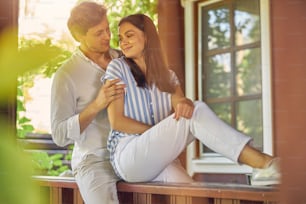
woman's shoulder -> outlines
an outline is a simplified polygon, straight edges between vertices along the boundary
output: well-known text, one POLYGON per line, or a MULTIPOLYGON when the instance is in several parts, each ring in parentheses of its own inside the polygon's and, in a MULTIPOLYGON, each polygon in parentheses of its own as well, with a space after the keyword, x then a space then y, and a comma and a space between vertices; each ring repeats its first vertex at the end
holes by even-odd
POLYGON ((113 63, 117 64, 115 63, 120 64, 121 64, 125 63, 124 56, 120 56, 122 57, 115 58, 111 60, 110 64, 115 64, 113 63))
POLYGON ((107 69, 122 69, 127 67, 128 66, 123 56, 121 56, 121 57, 113 59, 111 61, 109 64, 107 69))
POLYGON ((121 78, 125 75, 129 68, 125 61, 126 60, 122 57, 117 58, 113 59, 112 59, 110 63, 108 65, 106 71, 106 78, 112 78, 117 77, 121 78))

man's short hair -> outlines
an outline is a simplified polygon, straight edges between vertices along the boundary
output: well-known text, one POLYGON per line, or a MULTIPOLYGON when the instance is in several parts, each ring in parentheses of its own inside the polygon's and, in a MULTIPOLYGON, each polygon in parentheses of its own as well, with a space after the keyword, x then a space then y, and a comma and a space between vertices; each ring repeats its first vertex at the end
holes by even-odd
POLYGON ((100 4, 94 2, 88 1, 84 1, 86 2, 82 2, 74 7, 71 11, 70 16, 67 23, 69 29, 74 39, 78 41, 76 34, 78 34, 85 35, 90 28, 95 26, 99 24, 103 19, 104 18, 106 18, 107 11, 106 7, 100 4))

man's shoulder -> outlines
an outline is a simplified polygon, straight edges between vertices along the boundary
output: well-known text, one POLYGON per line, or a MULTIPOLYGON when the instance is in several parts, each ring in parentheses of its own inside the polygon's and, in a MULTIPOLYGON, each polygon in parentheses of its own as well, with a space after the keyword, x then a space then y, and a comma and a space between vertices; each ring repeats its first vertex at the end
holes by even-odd
POLYGON ((72 75, 75 73, 81 72, 84 68, 84 67, 88 66, 88 63, 85 63, 85 60, 84 60, 79 56, 75 53, 71 53, 73 54, 68 58, 60 65, 55 74, 58 75, 72 75))

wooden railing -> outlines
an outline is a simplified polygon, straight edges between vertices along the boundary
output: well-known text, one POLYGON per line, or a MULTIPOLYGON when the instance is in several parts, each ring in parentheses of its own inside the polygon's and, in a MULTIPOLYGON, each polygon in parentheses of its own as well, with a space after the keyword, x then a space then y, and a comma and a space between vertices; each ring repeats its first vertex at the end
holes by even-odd
MULTIPOLYGON (((248 185, 239 184, 195 182, 187 184, 171 183, 134 183, 118 182, 117 187, 119 199, 121 204, 278 204, 278 190, 274 187, 255 187, 248 185)), ((73 178, 49 177, 43 176, 41 177, 34 177, 34 178, 42 189, 44 189, 45 193, 50 204, 84 204, 77 186, 73 178)))
MULTIPOLYGON (((278 193, 277 189, 270 187, 255 187, 245 184, 235 184, 230 182, 226 183, 221 182, 217 183, 213 182, 196 182, 187 184, 171 183, 134 183, 118 182, 117 187, 120 204, 273 204, 277 203, 278 193)), ((84 204, 77 185, 73 177, 68 177, 36 176, 38 177, 33 177, 40 187, 41 197, 41 204, 84 204)), ((26 151, 45 151, 49 154, 60 153, 67 153, 67 149, 58 147, 54 144, 50 135, 41 135, 31 134, 18 141, 26 151)))

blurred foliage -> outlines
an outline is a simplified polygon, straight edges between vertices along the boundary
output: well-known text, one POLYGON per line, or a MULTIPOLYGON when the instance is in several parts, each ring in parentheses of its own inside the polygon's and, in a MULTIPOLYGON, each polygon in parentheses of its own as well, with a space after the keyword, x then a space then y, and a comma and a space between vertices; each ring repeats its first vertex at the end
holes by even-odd
POLYGON ((18 75, 17 80, 17 99, 16 116, 17 136, 20 138, 24 138, 27 133, 35 131, 30 119, 24 116, 25 110, 26 112, 25 103, 26 103, 25 96, 28 90, 34 86, 34 81, 36 76, 40 75, 44 78, 50 78, 61 65, 67 59, 71 56, 71 52, 62 48, 62 47, 52 44, 50 39, 48 39, 43 42, 33 39, 29 39, 21 38, 19 44, 20 50, 29 49, 33 47, 40 46, 44 45, 45 47, 50 48, 56 47, 59 51, 57 56, 36 67, 32 67, 32 69, 22 73, 18 75))
MULTIPOLYGON (((34 46, 40 45, 44 45, 47 47, 56 47, 60 51, 57 56, 47 61, 43 64, 28 71, 17 77, 17 93, 16 120, 17 134, 18 138, 25 138, 27 134, 35 131, 30 119, 24 116, 25 110, 26 112, 25 103, 26 103, 25 96, 28 90, 34 86, 34 82, 35 78, 39 75, 45 78, 50 78, 66 59, 70 57, 72 53, 60 47, 52 44, 50 39, 47 39, 44 43, 34 39, 29 39, 21 38, 19 43, 20 49, 28 49, 34 46)), ((70 150, 67 155, 62 154, 58 154, 50 155, 45 152, 35 152, 31 153, 32 159, 32 164, 34 168, 33 174, 38 175, 43 175, 56 176, 60 175, 63 171, 70 170, 68 166, 63 164, 63 160, 71 160, 71 156, 66 156, 71 154, 70 150)))
POLYGON ((44 175, 57 176, 61 174, 63 172, 67 170, 69 170, 69 168, 67 165, 63 165, 63 161, 62 160, 64 156, 65 155, 61 154, 48 155, 48 153, 44 152, 36 152, 31 154, 32 156, 32 162, 34 166, 34 174, 37 175, 44 175))
POLYGON ((50 155, 45 152, 34 152, 30 153, 33 168, 33 174, 36 175, 58 176, 64 172, 68 170, 70 170, 69 166, 63 163, 63 161, 71 161, 73 146, 74 145, 70 145, 66 148, 68 149, 66 154, 59 154, 61 153, 50 155))
POLYGON ((2 80, 0 80, 0 85, 1 89, 0 100, 6 100, 10 95, 12 91, 12 88, 16 86, 16 76, 24 73, 29 70, 32 70, 38 67, 42 66, 48 61, 54 58, 60 54, 60 49, 51 45, 46 44, 42 43, 16 49, 17 45, 16 40, 16 31, 12 30, 2 31, 0 38, 0 71, 3 75, 2 80))
MULTIPOLYGON (((16 146, 14 131, 14 127, 11 127, 12 124, 8 124, 7 118, 1 115, 0 120, 0 131, 1 135, 0 148, 0 203, 11 204, 21 204, 25 203, 38 204, 42 203, 43 198, 39 196, 39 189, 31 178, 32 171, 31 158, 16 146)), ((2 79, 0 82, 0 104, 14 103, 10 101, 13 88, 17 86, 15 82, 17 75, 25 72, 36 67, 42 66, 45 63, 55 57, 60 53, 60 49, 42 44, 18 50, 17 47, 17 35, 15 30, 8 30, 2 32, 0 36, 0 72, 2 79)))
MULTIPOLYGON (((8 140, 2 138, 0 144, 0 201, 1 204, 24 204, 26 203, 31 204, 35 204, 48 203, 46 202, 41 202, 44 198, 40 196, 40 192, 38 187, 31 178, 32 170, 30 163, 32 160, 16 147, 14 143, 8 140)), ((1 135, 9 136, 9 133, 4 131, 8 126, 1 120, 1 135)))

